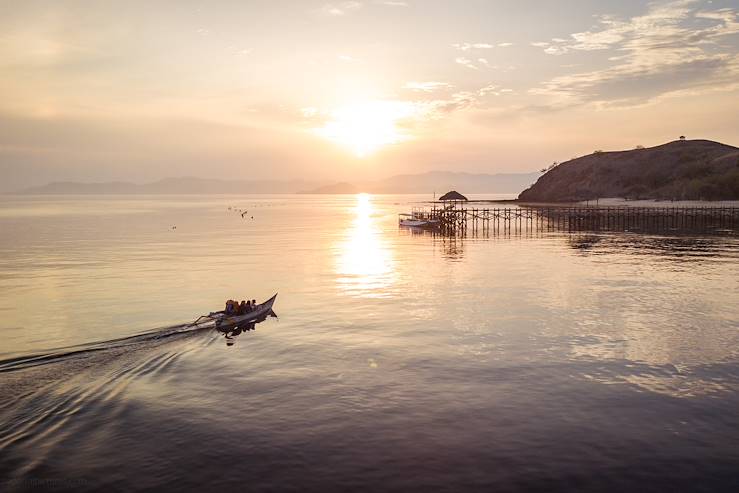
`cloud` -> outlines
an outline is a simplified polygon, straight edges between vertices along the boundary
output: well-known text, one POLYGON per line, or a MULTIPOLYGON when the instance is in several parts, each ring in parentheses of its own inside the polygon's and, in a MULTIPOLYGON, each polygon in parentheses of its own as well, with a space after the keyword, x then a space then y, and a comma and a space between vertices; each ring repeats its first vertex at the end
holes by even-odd
POLYGON ((445 82, 429 81, 422 82, 412 81, 408 81, 402 88, 418 92, 433 92, 438 90, 449 89, 453 87, 451 84, 445 82))
POLYGON ((623 21, 611 15, 597 16, 598 24, 591 30, 571 34, 569 38, 553 38, 549 41, 535 42, 530 45, 543 48, 550 54, 559 55, 575 51, 589 51, 611 49, 623 50, 636 49, 663 49, 670 48, 679 49, 700 44, 713 44, 717 37, 739 33, 739 23, 735 9, 726 8, 710 11, 697 11, 689 5, 696 4, 695 0, 681 0, 658 4, 651 4, 646 14, 623 21), (713 25, 706 27, 701 27, 706 21, 715 21, 713 25))
POLYGON ((556 104, 564 105, 589 102, 611 105, 628 105, 641 104, 675 91, 702 87, 708 91, 727 84, 735 84, 739 78, 739 59, 736 48, 729 48, 718 43, 718 39, 739 32, 739 21, 735 10, 726 8, 710 11, 698 11, 692 6, 696 3, 691 0, 683 0, 651 5, 645 14, 625 20, 606 15, 598 17, 598 25, 590 30, 572 34, 568 39, 554 38, 550 41, 530 43, 551 55, 562 55, 579 51, 604 51, 608 53, 607 60, 610 64, 607 68, 555 77, 530 92, 552 97, 556 104))
POLYGON ((425 109, 418 114, 423 114, 429 119, 438 119, 447 116, 448 114, 462 110, 481 106, 484 99, 488 96, 499 96, 512 93, 513 91, 507 88, 502 88, 494 84, 490 84, 476 90, 461 91, 451 94, 448 98, 425 101, 418 103, 425 109))
POLYGON ((358 59, 350 56, 349 55, 345 55, 341 54, 343 55, 338 55, 337 58, 341 61, 349 63, 353 63, 358 61, 358 59))
POLYGON ((332 16, 342 16, 352 11, 358 10, 362 7, 362 3, 357 1, 346 1, 342 2, 325 4, 320 10, 324 14, 332 16))
POLYGON ((305 107, 300 109, 300 112, 304 118, 308 118, 308 119, 312 118, 316 116, 318 112, 317 108, 313 107, 305 107))
POLYGON ((333 110, 317 108, 313 106, 303 107, 298 110, 305 124, 319 133, 329 133, 344 132, 341 128, 340 122, 357 121, 359 116, 365 114, 369 116, 385 117, 392 113, 394 122, 406 129, 422 126, 429 123, 447 118, 453 114, 464 110, 485 108, 485 100, 491 96, 497 97, 512 93, 511 89, 503 88, 495 84, 489 84, 477 89, 459 91, 443 96, 433 94, 453 87, 450 83, 433 81, 421 82, 412 81, 404 84, 402 89, 409 89, 417 93, 418 99, 379 100, 366 102, 333 110))
POLYGON ((388 6, 395 7, 408 7, 409 5, 408 3, 404 1, 394 0, 378 0, 376 3, 388 6))
POLYGON ((492 49, 497 47, 502 48, 513 46, 513 43, 509 42, 502 42, 495 44, 481 42, 473 43, 466 42, 464 43, 456 43, 452 44, 453 47, 461 51, 467 52, 470 51, 475 50, 492 49))
POLYGON ((451 45, 459 50, 463 51, 467 51, 475 49, 489 49, 494 48, 494 45, 487 43, 456 43, 451 45))
POLYGON ((509 89, 500 88, 499 86, 492 84, 484 87, 478 90, 479 97, 483 97, 489 95, 499 96, 504 93, 511 92, 513 91, 509 89))
POLYGON ((467 58, 463 57, 458 57, 454 59, 456 63, 466 67, 474 70, 478 70, 478 68, 474 63, 473 61, 467 58))
POLYGON ((512 65, 495 65, 491 64, 487 58, 479 57, 474 60, 464 57, 455 57, 455 63, 466 67, 473 70, 480 70, 480 68, 484 68, 498 70, 504 72, 509 72, 516 69, 516 67, 512 65))

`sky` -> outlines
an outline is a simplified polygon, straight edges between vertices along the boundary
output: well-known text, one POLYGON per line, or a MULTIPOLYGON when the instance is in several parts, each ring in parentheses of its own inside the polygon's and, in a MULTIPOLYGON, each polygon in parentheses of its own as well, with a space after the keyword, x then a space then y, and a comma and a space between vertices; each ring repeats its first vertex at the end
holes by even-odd
POLYGON ((437 170, 489 173, 535 171, 552 163, 595 151, 658 145, 685 135, 739 146, 739 1, 611 1, 379 0, 321 1, 246 0, 234 1, 44 1, 0 2, 0 191, 55 181, 147 181, 179 176, 237 179, 304 179, 314 181, 347 181, 437 170))

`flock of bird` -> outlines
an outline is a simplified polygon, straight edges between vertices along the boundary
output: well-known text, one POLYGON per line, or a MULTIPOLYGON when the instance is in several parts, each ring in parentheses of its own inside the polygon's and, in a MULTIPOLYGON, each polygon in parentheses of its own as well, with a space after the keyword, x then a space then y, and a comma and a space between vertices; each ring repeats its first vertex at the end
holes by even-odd
MULTIPOLYGON (((248 210, 244 209, 239 209, 235 207, 229 206, 227 210, 239 213, 242 219, 246 219, 247 215, 248 215, 248 210)), ((172 224, 171 229, 176 231, 177 227, 177 226, 172 224)), ((249 216, 253 221, 254 217, 252 214, 251 216, 249 216)))
MULTIPOLYGON (((233 211, 241 214, 241 216, 243 220, 248 213, 248 210, 243 209, 238 209, 234 207, 229 206, 228 209, 229 211, 233 211)), ((252 220, 254 219, 254 215, 250 216, 252 220)))

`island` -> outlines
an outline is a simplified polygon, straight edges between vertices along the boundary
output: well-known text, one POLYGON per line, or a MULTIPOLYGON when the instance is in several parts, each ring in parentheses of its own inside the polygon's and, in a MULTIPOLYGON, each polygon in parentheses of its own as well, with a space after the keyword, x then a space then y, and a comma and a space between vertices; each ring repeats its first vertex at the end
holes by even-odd
POLYGON ((632 150, 611 152, 596 151, 591 154, 550 166, 534 184, 519 194, 518 200, 522 202, 571 202, 615 197, 629 199, 678 200, 739 200, 739 148, 708 140, 687 140, 683 138, 665 144, 649 148, 638 147, 632 150))

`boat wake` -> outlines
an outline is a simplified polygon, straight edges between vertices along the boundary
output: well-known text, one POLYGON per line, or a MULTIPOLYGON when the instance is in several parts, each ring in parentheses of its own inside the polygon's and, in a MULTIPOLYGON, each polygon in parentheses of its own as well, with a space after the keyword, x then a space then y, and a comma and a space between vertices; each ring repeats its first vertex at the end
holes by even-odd
POLYGON ((73 441, 82 436, 91 436, 87 427, 94 423, 93 428, 98 432, 113 433, 117 417, 129 410, 133 404, 125 395, 133 389, 146 387, 147 382, 161 382, 173 377, 181 363, 182 356, 196 351, 215 342, 219 337, 212 323, 196 325, 184 324, 155 329, 132 336, 59 349, 37 354, 16 357, 0 361, 0 393, 6 397, 0 404, 0 457, 0 477, 11 471, 12 479, 19 480, 37 475, 34 471, 62 442, 73 441))
POLYGON ((189 336, 207 329, 212 329, 214 325, 212 321, 207 321, 195 325, 190 323, 158 328, 147 331, 136 335, 55 349, 46 352, 17 356, 0 361, 0 373, 8 372, 53 363, 73 357, 78 357, 97 352, 113 350, 123 348, 132 348, 156 341, 189 336))
MULTIPOLYGON (((243 326, 216 327, 213 319, 197 324, 181 324, 149 330, 135 335, 11 357, 0 361, 0 395, 5 396, 0 405, 0 490, 13 491, 5 486, 22 485, 42 476, 50 463, 65 460, 69 450, 85 458, 66 465, 70 471, 80 463, 89 464, 99 459, 98 450, 111 440, 122 442, 129 440, 130 430, 126 422, 141 413, 150 413, 139 427, 146 426, 157 416, 159 397, 171 398, 171 393, 196 388, 215 371, 230 371, 223 363, 229 357, 238 362, 241 353, 234 351, 213 360, 205 349, 225 338, 227 347, 233 345, 234 340, 243 330, 254 330, 257 320, 243 326)), ((167 411, 173 419, 182 417, 174 407, 167 411)))

